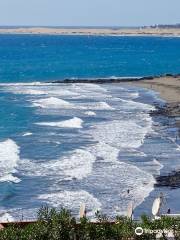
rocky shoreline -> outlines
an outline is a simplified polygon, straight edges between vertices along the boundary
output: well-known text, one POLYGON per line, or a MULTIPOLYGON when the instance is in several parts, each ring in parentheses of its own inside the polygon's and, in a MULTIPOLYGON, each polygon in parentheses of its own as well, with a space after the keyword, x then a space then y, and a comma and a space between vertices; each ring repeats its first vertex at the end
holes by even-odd
POLYGON ((151 112, 152 117, 154 115, 163 115, 169 117, 180 117, 180 103, 178 102, 174 102, 176 103, 168 103, 163 106, 156 106, 156 110, 151 112))
POLYGON ((165 187, 176 188, 180 188, 180 169, 178 170, 173 172, 168 174, 169 175, 161 176, 156 177, 156 182, 155 187, 165 187))
POLYGON ((53 81, 50 83, 93 83, 98 84, 115 83, 128 83, 146 80, 152 80, 165 77, 171 77, 177 79, 175 78, 180 78, 180 74, 167 74, 163 75, 154 76, 136 77, 122 77, 112 78, 114 77, 106 78, 78 78, 73 79, 69 78, 53 81))

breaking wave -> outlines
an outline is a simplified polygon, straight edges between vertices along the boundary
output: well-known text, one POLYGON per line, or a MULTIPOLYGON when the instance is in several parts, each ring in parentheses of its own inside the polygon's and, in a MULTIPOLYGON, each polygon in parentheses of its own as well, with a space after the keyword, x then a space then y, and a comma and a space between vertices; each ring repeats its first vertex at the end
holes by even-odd
POLYGON ((101 204, 98 200, 97 198, 96 198, 91 194, 85 191, 81 190, 79 191, 65 191, 39 195, 38 198, 45 201, 47 203, 54 207, 64 207, 66 208, 75 211, 77 215, 78 214, 81 203, 85 203, 88 208, 91 209, 91 212, 87 212, 89 216, 94 215, 95 212, 101 208, 101 204))
POLYGON ((75 117, 73 118, 72 119, 58 122, 44 122, 36 123, 36 125, 45 126, 55 127, 64 128, 82 128, 82 126, 83 120, 79 118, 75 117))
POLYGON ((37 107, 46 108, 72 108, 73 106, 74 105, 70 103, 61 99, 55 97, 51 97, 49 98, 41 99, 33 101, 33 106, 37 107))
POLYGON ((20 182, 20 179, 14 176, 14 173, 17 173, 16 168, 18 164, 19 160, 19 155, 20 151, 18 146, 17 145, 13 140, 9 139, 3 142, 0 142, 0 169, 1 167, 0 176, 0 182, 12 182, 16 183, 20 182))
POLYGON ((21 163, 21 168, 26 175, 33 176, 50 176, 57 177, 62 180, 66 180, 75 178, 78 179, 82 179, 86 177, 91 173, 93 165, 96 159, 94 155, 93 155, 89 152, 85 150, 79 149, 77 149, 67 156, 59 159, 37 164, 32 161, 27 160, 23 160, 21 163))

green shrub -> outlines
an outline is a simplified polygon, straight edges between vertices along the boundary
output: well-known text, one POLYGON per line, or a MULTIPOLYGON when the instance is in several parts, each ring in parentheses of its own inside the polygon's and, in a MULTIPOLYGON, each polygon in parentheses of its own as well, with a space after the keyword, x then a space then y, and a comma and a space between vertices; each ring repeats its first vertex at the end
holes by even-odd
POLYGON ((166 230, 173 231, 176 240, 180 240, 180 218, 163 217, 159 220, 154 220, 144 215, 140 222, 133 221, 125 217, 117 217, 114 224, 106 215, 101 214, 98 211, 96 214, 97 223, 93 223, 87 218, 80 219, 80 222, 76 222, 76 220, 71 214, 68 210, 62 209, 60 211, 46 207, 42 207, 38 212, 38 221, 34 223, 28 225, 23 228, 16 224, 11 224, 6 228, 0 231, 0 240, 122 240, 136 239, 139 240, 151 240, 156 239, 156 234, 147 232, 144 230, 161 230, 163 233, 162 239, 167 239, 165 232, 166 230), (135 231, 136 227, 143 227, 144 233, 140 236, 136 236, 135 231))

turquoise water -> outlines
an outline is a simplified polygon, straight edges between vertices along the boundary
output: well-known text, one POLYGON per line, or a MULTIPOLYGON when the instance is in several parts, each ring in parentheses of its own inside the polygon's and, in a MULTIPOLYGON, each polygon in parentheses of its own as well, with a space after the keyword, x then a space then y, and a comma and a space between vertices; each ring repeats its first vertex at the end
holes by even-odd
MULTIPOLYGON (((165 127, 168 122, 167 119, 152 118, 149 113, 154 107, 154 101, 163 104, 156 93, 148 90, 121 84, 105 84, 101 85, 84 83, 60 84, 51 83, 51 80, 70 78, 91 78, 117 76, 142 76, 180 72, 180 38, 125 37, 41 36, 0 35, 0 169, 0 208, 1 220, 7 220, 20 219, 22 215, 27 219, 35 218, 34 212, 44 203, 54 207, 66 207, 71 209, 74 215, 78 215, 79 207, 82 202, 86 203, 89 216, 93 217, 95 210, 100 209, 112 216, 125 213, 128 204, 132 201, 135 207, 139 206, 154 190, 155 177, 161 173, 168 173, 180 165, 180 154, 178 142, 175 141, 176 131, 170 135, 165 127), (130 194, 126 193, 129 188, 130 194)), ((172 200, 170 190, 166 190, 170 206, 173 211, 179 211, 179 205, 172 200)), ((136 214, 142 214, 142 208, 138 207, 136 214)), ((150 203, 148 207, 144 201, 143 209, 149 209, 150 203)))

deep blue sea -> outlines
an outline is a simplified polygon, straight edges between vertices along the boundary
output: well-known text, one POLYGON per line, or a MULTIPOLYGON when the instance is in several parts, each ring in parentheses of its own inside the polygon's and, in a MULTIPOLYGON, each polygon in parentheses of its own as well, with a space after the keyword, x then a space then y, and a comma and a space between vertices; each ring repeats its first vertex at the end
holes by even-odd
POLYGON ((0 82, 25 82, 54 80, 73 77, 100 77, 123 76, 143 76, 170 73, 180 73, 180 42, 179 38, 157 37, 108 37, 68 36, 20 35, 0 35, 0 82))
POLYGON ((180 211, 179 205, 174 200, 171 190, 167 189, 154 190, 155 177, 161 174, 170 172, 180 166, 180 148, 176 139, 176 130, 167 128, 168 119, 152 118, 149 113, 155 109, 154 103, 164 104, 157 94, 149 90, 121 84, 114 84, 62 83, 56 84, 50 82, 67 78, 77 79, 82 78, 137 77, 170 73, 175 74, 180 73, 180 38, 158 37, 134 37, 72 36, 28 35, 0 35, 0 180, 0 214, 1 220, 26 219, 36 218, 36 212, 39 207, 46 204, 52 207, 67 207, 77 216, 81 202, 86 204, 88 215, 94 218, 94 212, 99 209, 112 216, 119 214, 126 214, 127 205, 133 202, 134 208, 138 207, 136 215, 141 214, 143 210, 149 209, 154 197, 148 198, 153 192, 163 191, 169 205, 173 211, 180 211))

